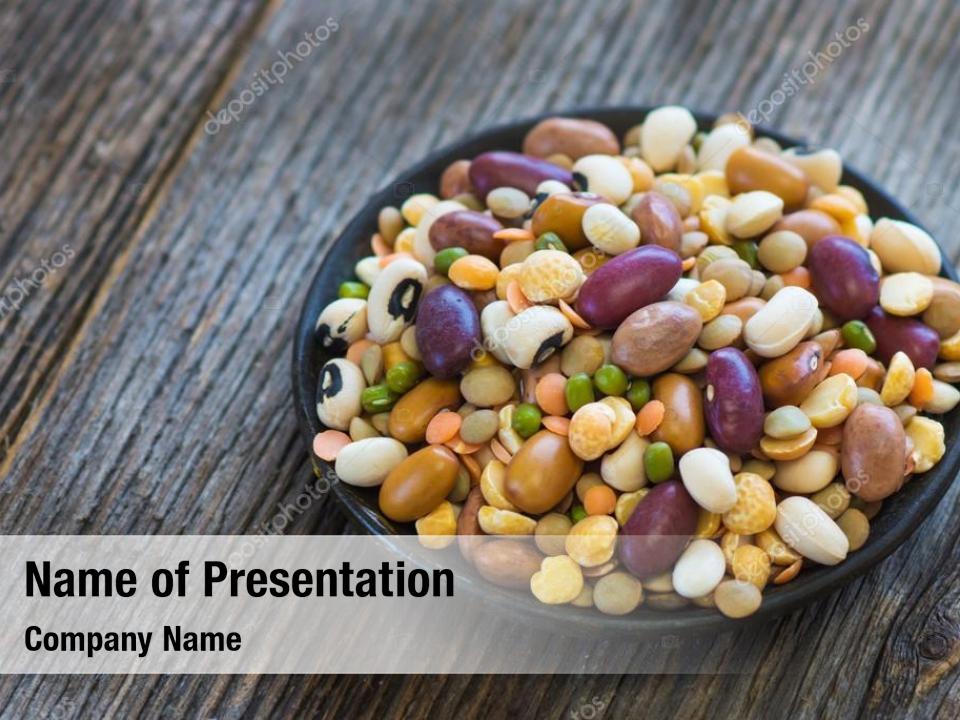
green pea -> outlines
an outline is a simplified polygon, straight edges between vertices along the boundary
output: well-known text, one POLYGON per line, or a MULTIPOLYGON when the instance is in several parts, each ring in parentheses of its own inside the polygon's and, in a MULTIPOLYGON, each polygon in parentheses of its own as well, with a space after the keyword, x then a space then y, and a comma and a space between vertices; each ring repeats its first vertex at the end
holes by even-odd
POLYGON ((439 251, 434 258, 434 266, 436 271, 443 275, 447 275, 450 267, 455 261, 470 254, 466 249, 459 247, 450 247, 439 251))
POLYGON ((627 392, 626 397, 635 411, 639 411, 651 398, 651 387, 649 381, 642 379, 633 379, 627 392))
POLYGON ((540 429, 542 415, 539 408, 535 405, 530 403, 522 403, 515 408, 512 419, 512 428, 522 437, 526 439, 535 434, 540 429))
POLYGON ((370 288, 365 284, 361 282, 349 281, 345 281, 339 287, 338 294, 340 298, 354 298, 367 299, 370 288))
POLYGON ((860 349, 869 355, 875 351, 877 346, 875 338, 867 325, 861 321, 857 320, 852 320, 847 322, 842 326, 841 332, 844 342, 848 347, 860 349))
POLYGON ((752 269, 756 270, 760 269, 758 258, 758 246, 755 242, 748 240, 740 240, 733 243, 733 249, 741 259, 748 263, 752 269))
POLYGON ((568 407, 572 413, 581 407, 595 400, 594 390, 592 381, 589 375, 584 372, 578 372, 569 378, 566 383, 564 392, 568 407))
POLYGON ((571 508, 570 513, 571 520, 576 524, 587 517, 587 513, 585 509, 582 505, 576 505, 571 508))
POLYGON ((363 390, 361 397, 361 403, 364 411, 373 414, 385 412, 391 409, 399 397, 399 396, 384 384, 370 386, 363 390))
POLYGON ((412 361, 402 361, 391 367, 386 373, 386 384, 391 391, 398 394, 402 394, 413 388, 423 374, 423 369, 420 364, 412 361))
POLYGON ((567 248, 561 239, 556 233, 550 232, 546 232, 539 236, 535 242, 535 249, 538 250, 552 249, 564 252, 568 252, 567 248))
POLYGON ((674 460, 672 450, 666 442, 655 442, 648 446, 644 453, 643 459, 646 476, 649 481, 656 484, 667 480, 674 474, 674 460))
POLYGON ((621 396, 626 392, 628 385, 628 380, 626 375, 618 366, 611 364, 605 364, 595 372, 593 380, 596 389, 605 395, 612 396, 621 396))

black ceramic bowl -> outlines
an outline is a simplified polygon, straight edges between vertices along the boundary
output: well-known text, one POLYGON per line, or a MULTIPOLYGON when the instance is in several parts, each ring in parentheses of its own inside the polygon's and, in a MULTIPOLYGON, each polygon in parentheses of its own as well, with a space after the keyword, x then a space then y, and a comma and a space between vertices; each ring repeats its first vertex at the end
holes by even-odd
MULTIPOLYGON (((324 306, 337 297, 339 282, 353 278, 353 264, 370 253, 369 238, 376 231, 378 211, 385 205, 398 205, 412 193, 437 191, 440 173, 450 162, 494 149, 520 150, 525 133, 542 118, 559 115, 591 118, 610 126, 619 137, 643 118, 649 109, 641 106, 574 110, 531 118, 488 129, 435 152, 374 195, 335 241, 329 245, 308 292, 296 330, 293 357, 293 382, 299 426, 308 449, 315 434, 323 429, 315 413, 316 385, 320 368, 327 358, 312 341, 315 321, 324 306)), ((815 600, 855 578, 885 558, 921 524, 944 493, 960 467, 960 444, 957 440, 960 408, 942 418, 948 439, 946 455, 934 469, 916 477, 886 503, 872 523, 868 543, 837 566, 806 570, 790 584, 766 588, 761 609, 747 620, 752 622, 767 620, 815 600)), ((497 588, 477 577, 466 581, 468 587, 480 588, 493 601, 505 603, 535 622, 548 624, 555 632, 562 629, 621 637, 720 632, 742 625, 745 621, 729 620, 715 610, 692 607, 671 611, 639 610, 625 617, 602 616, 598 611, 539 604, 531 595, 497 588)), ((334 482, 333 491, 349 516, 366 532, 384 535, 413 532, 412 526, 396 526, 378 510, 376 489, 365 489, 334 482)), ((918 220, 873 182, 846 165, 842 182, 855 186, 863 193, 873 217, 900 219, 919 225, 918 220)), ((757 134, 770 137, 787 147, 804 143, 760 127, 757 134)), ((695 112, 701 130, 710 128, 716 116, 695 112)), ((333 476, 332 466, 313 456, 315 471, 333 476)), ((946 257, 941 274, 954 280, 958 278, 946 257)))

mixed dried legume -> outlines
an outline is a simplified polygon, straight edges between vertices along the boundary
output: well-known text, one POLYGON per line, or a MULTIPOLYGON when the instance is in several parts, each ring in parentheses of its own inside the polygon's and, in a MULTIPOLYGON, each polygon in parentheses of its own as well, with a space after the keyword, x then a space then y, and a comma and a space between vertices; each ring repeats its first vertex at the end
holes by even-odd
POLYGON ((368 256, 317 319, 316 342, 331 357, 320 373, 316 413, 327 429, 315 438, 314 449, 347 484, 379 488, 379 506, 386 518, 414 525, 426 547, 446 547, 459 535, 461 552, 490 583, 527 590, 543 603, 590 607, 614 615, 695 604, 738 619, 759 609, 765 586, 787 584, 812 565, 836 565, 869 542, 870 523, 885 499, 938 462, 945 453, 944 428, 937 418, 960 401, 960 285, 940 277, 940 250, 925 231, 904 221, 872 217, 861 192, 841 183, 842 161, 836 151, 780 147, 731 115, 703 133, 687 109, 673 106, 654 110, 620 140, 603 123, 552 117, 529 130, 521 152, 497 151, 455 161, 441 176, 438 195, 420 193, 381 211, 368 256))

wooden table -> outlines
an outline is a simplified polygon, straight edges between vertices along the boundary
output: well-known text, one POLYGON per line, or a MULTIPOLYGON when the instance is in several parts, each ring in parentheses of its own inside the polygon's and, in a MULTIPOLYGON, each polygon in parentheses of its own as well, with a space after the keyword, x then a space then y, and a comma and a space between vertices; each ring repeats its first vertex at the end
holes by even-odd
MULTIPOLYGON (((0 316, 0 522, 5 533, 243 533, 271 529, 280 504, 294 501, 312 477, 292 409, 288 362, 294 318, 324 247, 377 186, 437 146, 490 123, 578 105, 675 102, 710 110, 755 110, 776 128, 836 148, 904 200, 957 259, 960 165, 952 127, 960 111, 960 8, 945 0, 878 2, 513 2, 178 0, 39 3, 7 0, 0 25, 0 271, 7 305, 0 316)), ((758 631, 717 639, 711 660, 747 651, 760 662, 758 673, 652 677, 13 677, 0 680, 2 717, 422 717, 854 717, 959 717, 960 708, 960 516, 957 486, 906 546, 873 572, 824 600, 758 631)), ((340 532, 346 525, 331 503, 320 501, 294 517, 290 532, 340 532)))

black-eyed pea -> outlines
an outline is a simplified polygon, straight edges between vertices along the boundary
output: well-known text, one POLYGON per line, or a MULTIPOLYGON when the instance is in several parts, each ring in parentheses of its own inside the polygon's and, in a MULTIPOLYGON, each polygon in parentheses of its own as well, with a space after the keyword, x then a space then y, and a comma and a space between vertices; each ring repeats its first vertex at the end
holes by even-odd
POLYGON ((426 268, 419 262, 409 257, 400 257, 389 264, 379 274, 370 290, 367 301, 367 319, 369 331, 369 337, 378 343, 383 344, 397 340, 407 326, 413 323, 419 300, 427 279, 426 268))
POLYGON ((614 205, 619 205, 628 199, 633 191, 634 179, 627 167, 615 156, 594 154, 581 157, 573 165, 574 180, 578 190, 593 193, 606 199, 614 205))
POLYGON ((869 536, 870 528, 869 520, 863 512, 854 508, 849 508, 842 513, 836 521, 838 525, 848 539, 850 552, 855 551, 861 548, 866 542, 869 536))
POLYGON ((733 575, 737 580, 744 580, 752 583, 762 590, 768 582, 771 570, 771 558, 764 550, 755 545, 744 545, 735 550, 731 564, 733 575))
POLYGON ((617 571, 601 577, 595 584, 592 597, 593 603, 602 613, 610 615, 625 615, 634 611, 641 603, 643 599, 643 591, 641 582, 628 573, 617 571))
POLYGON ((314 333, 320 347, 334 354, 341 354, 346 351, 347 347, 362 338, 367 333, 367 301, 359 298, 340 298, 327 305, 317 319, 314 333))
POLYGON ((430 549, 441 549, 449 546, 456 540, 457 518, 458 513, 455 506, 450 501, 444 501, 435 509, 415 522, 415 526, 418 536, 418 540, 421 545, 430 549))
POLYGON ((752 614, 758 610, 762 601, 762 592, 752 583, 735 579, 722 581, 714 591, 713 596, 716 607, 726 616, 735 619, 746 617, 752 614))
POLYGON ((494 459, 487 463, 481 474, 480 483, 481 491, 488 505, 498 509, 515 511, 516 507, 505 497, 504 487, 506 476, 506 467, 501 461, 494 459))
POLYGON ((614 512, 614 516, 621 527, 626 523, 638 504, 649 491, 649 488, 642 488, 632 492, 625 492, 618 496, 614 512))
POLYGON ((945 435, 943 425, 933 419, 921 416, 915 416, 905 428, 905 432, 915 446, 912 455, 915 464, 914 471, 918 473, 926 472, 939 462, 945 452, 945 435))
POLYGON ((482 530, 489 535, 509 535, 513 536, 534 534, 537 522, 531 518, 514 511, 501 509, 487 505, 480 508, 478 515, 478 521, 482 530))
POLYGON ((881 399, 886 406, 893 407, 902 403, 907 399, 913 387, 916 375, 914 365, 907 354, 899 350, 892 356, 880 390, 881 399))
POLYGON ((792 438, 780 439, 764 436, 760 442, 760 450, 769 460, 778 461, 785 461, 796 460, 802 457, 810 451, 817 439, 817 428, 812 427, 805 432, 792 438))
POLYGON ((584 580, 581 568, 573 559, 564 555, 545 557, 541 563, 540 570, 530 578, 530 587, 533 594, 539 601, 545 604, 563 604, 571 602, 579 596, 584 585, 584 580))
POLYGON ((580 565, 584 567, 595 567, 610 561, 615 551, 619 526, 615 519, 606 515, 587 516, 571 528, 565 539, 565 547, 567 554, 580 565))
POLYGON ((321 370, 318 384, 316 409, 319 420, 330 429, 347 430, 352 419, 361 415, 361 397, 366 384, 362 371, 357 365, 345 359, 337 358, 326 362, 321 370))
POLYGON ((529 369, 545 360, 571 340, 573 335, 573 326, 561 311, 551 306, 541 305, 534 305, 516 315, 506 326, 506 337, 502 343, 504 351, 514 366, 523 369, 529 369))
POLYGON ((888 275, 882 278, 880 285, 880 294, 879 303, 886 312, 893 315, 907 317, 917 315, 925 311, 931 304, 934 294, 934 285, 930 278, 917 272, 902 272, 888 275))
POLYGON ((800 555, 787 546, 773 528, 770 528, 757 534, 754 539, 756 543, 771 559, 774 564, 781 566, 789 566, 801 559, 800 555))
POLYGON ((809 419, 814 428, 821 429, 834 427, 843 423, 857 405, 858 396, 857 385, 853 378, 843 372, 829 377, 819 383, 800 405, 800 409, 809 419))
POLYGON ((848 509, 852 498, 851 494, 843 482, 833 482, 814 494, 809 498, 828 515, 831 519, 836 520, 848 509))

